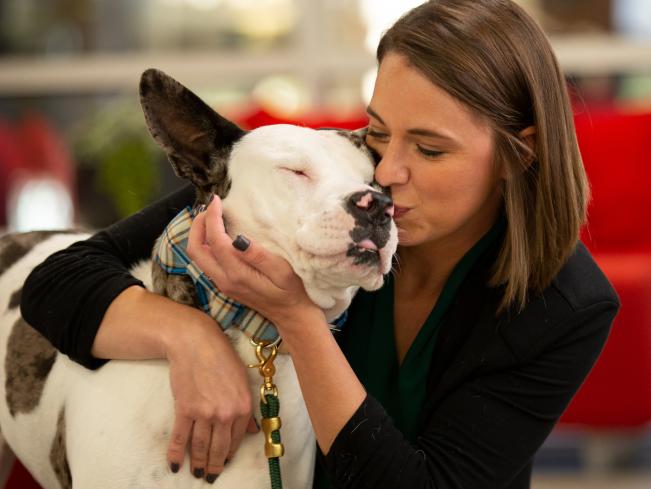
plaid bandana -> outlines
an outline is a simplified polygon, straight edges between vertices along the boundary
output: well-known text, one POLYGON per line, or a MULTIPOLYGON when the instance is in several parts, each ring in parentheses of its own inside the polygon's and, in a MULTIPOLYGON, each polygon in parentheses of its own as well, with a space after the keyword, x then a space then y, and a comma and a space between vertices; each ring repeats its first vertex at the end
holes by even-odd
MULTIPOLYGON (((167 273, 177 275, 189 275, 195 285, 200 304, 203 310, 217 321, 224 330, 234 326, 243 331, 247 336, 262 340, 275 341, 279 336, 275 326, 264 317, 255 311, 232 300, 220 292, 189 257, 186 252, 190 226, 195 215, 192 208, 188 206, 175 217, 166 228, 156 244, 154 259, 167 273)), ((335 326, 340 327, 345 321, 347 315, 345 311, 337 320, 335 326)))
POLYGON ((278 333, 274 325, 263 316, 251 309, 230 299, 220 292, 189 257, 186 252, 189 232, 194 215, 191 207, 186 207, 174 218, 166 228, 156 244, 155 260, 167 273, 177 275, 188 275, 194 282, 200 304, 203 310, 217 321, 224 330, 234 326, 243 331, 247 336, 259 339, 273 341, 278 338, 278 333))

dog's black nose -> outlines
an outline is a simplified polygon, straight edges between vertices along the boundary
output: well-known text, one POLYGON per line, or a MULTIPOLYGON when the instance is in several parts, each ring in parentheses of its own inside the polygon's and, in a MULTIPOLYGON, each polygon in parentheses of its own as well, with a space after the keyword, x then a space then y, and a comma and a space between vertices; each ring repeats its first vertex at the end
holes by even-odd
POLYGON ((384 224, 388 222, 393 215, 394 209, 392 199, 388 196, 379 192, 368 190, 352 194, 348 199, 348 209, 355 218, 366 220, 379 224, 384 224))

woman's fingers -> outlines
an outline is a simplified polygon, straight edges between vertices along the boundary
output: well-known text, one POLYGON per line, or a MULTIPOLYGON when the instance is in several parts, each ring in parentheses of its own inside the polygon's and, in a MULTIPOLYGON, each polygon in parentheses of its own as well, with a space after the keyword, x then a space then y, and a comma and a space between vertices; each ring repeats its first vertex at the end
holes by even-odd
POLYGON ((197 478, 203 478, 206 472, 206 468, 208 461, 208 453, 210 446, 213 425, 208 421, 201 419, 194 422, 192 433, 192 437, 190 445, 190 454, 192 474, 197 478))
POLYGON ((244 416, 236 419, 232 426, 231 435, 230 448, 225 459, 229 460, 232 458, 239 447, 247 431, 247 427, 249 422, 250 416, 244 416))
POLYGON ((211 483, 214 482, 218 475, 223 471, 227 456, 230 450, 231 442, 231 425, 222 423, 215 423, 212 427, 212 438, 210 444, 208 455, 208 460, 206 466, 206 480, 211 483))
POLYGON ((260 427, 257 422, 255 417, 250 417, 247 425, 246 432, 249 433, 256 433, 260 431, 260 427))
POLYGON ((167 458, 170 468, 174 473, 178 472, 182 465, 193 424, 193 420, 191 418, 181 415, 177 411, 171 437, 168 446, 167 458))

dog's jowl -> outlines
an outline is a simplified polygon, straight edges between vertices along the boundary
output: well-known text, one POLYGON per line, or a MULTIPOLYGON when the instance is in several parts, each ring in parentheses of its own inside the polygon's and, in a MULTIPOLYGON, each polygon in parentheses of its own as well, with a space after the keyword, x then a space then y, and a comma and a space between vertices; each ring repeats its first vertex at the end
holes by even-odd
MULTIPOLYGON (((167 253, 169 243, 182 250, 197 206, 207 204, 213 192, 223 199, 224 220, 230 237, 243 234, 289 262, 303 282, 310 297, 332 322, 344 313, 359 287, 371 290, 380 287, 391 266, 397 243, 392 201, 373 183, 374 159, 363 140, 363 135, 333 130, 320 131, 289 125, 267 126, 246 132, 214 111, 189 90, 157 69, 144 72, 140 87, 141 102, 151 134, 167 154, 177 174, 193 183, 197 199, 172 221, 154 247, 155 257, 130 271, 151 290, 214 315, 223 308, 214 304, 222 295, 201 280, 202 273, 184 260, 167 253)), ((233 459, 213 485, 193 477, 187 467, 175 474, 166 465, 166 450, 174 414, 167 361, 112 361, 95 371, 89 371, 57 352, 19 316, 20 289, 29 272, 50 254, 86 236, 78 234, 10 235, 0 240, 0 390, 0 428, 7 443, 44 488, 190 488, 211 487, 270 488, 263 434, 247 435, 233 459)), ((310 488, 316 445, 291 359, 283 353, 277 360, 275 381, 281 396, 282 439, 286 450, 281 462, 284 488, 310 488)), ((230 324, 222 323, 245 364, 256 364, 254 350, 245 336, 275 331, 253 311, 246 311, 230 324)), ((249 369, 252 396, 259 395, 260 378, 254 369, 249 369)))

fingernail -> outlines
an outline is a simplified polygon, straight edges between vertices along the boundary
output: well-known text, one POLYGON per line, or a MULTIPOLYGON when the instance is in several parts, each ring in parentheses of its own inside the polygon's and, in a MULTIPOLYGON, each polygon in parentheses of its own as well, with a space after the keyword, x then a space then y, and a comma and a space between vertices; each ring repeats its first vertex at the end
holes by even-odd
POLYGON ((218 474, 208 474, 206 477, 206 481, 211 484, 213 484, 217 478, 218 476, 218 474))
POLYGON ((211 194, 209 198, 208 203, 209 204, 214 200, 215 194, 211 194))
POLYGON ((258 432, 260 431, 260 426, 256 418, 254 416, 253 420, 258 432))
POLYGON ((179 463, 171 463, 170 466, 170 468, 173 473, 177 473, 179 471, 180 467, 179 463))
POLYGON ((193 472, 194 477, 200 479, 198 478, 203 478, 204 474, 205 473, 203 468, 195 468, 193 472))
POLYGON ((232 243, 234 247, 240 251, 244 251, 249 247, 250 243, 250 242, 246 237, 242 235, 238 235, 234 241, 232 243))
POLYGON ((202 205, 204 204, 197 206, 197 214, 200 213, 204 212, 206 209, 206 205, 202 205))

